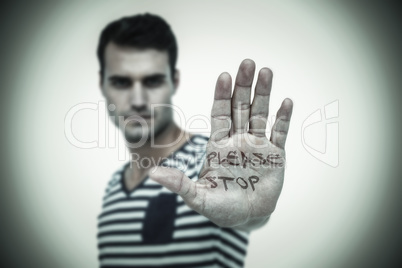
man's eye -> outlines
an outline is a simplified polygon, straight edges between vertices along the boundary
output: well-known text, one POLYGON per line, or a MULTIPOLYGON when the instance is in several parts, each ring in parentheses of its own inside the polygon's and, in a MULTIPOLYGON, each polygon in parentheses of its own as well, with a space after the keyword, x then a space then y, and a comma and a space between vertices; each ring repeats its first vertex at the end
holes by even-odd
POLYGON ((145 79, 143 83, 144 85, 145 86, 149 88, 154 88, 158 87, 162 85, 164 81, 163 78, 148 78, 146 79, 145 79))
POLYGON ((116 88, 121 89, 129 88, 131 85, 131 81, 128 79, 113 79, 111 82, 112 86, 116 88))

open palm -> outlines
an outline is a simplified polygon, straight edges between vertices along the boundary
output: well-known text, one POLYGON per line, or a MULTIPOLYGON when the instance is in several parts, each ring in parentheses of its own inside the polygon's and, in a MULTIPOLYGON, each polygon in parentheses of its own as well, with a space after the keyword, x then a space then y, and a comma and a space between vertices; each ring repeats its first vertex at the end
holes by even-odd
POLYGON ((150 177, 174 192, 178 193, 191 208, 210 219, 214 223, 223 227, 239 227, 246 226, 245 230, 254 228, 265 222, 274 210, 282 188, 284 176, 285 158, 284 148, 293 106, 291 99, 285 99, 277 113, 276 120, 272 127, 270 140, 266 136, 266 130, 272 81, 272 73, 270 69, 264 68, 260 70, 255 88, 254 100, 250 106, 252 84, 256 65, 250 60, 244 60, 240 65, 232 95, 232 83, 230 75, 226 73, 220 75, 216 85, 214 102, 211 114, 211 136, 207 145, 206 158, 197 182, 193 182, 177 169, 161 168, 150 177))

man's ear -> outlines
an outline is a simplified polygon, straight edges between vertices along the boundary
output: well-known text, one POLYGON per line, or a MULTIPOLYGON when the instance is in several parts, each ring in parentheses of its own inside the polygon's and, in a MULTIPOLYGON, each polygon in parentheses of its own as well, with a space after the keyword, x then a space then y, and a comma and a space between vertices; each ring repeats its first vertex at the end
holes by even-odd
POLYGON ((174 78, 172 79, 174 79, 173 84, 174 82, 174 92, 175 94, 179 86, 180 82, 180 71, 177 69, 176 69, 174 74, 174 78))
POLYGON ((103 88, 103 77, 101 71, 99 71, 99 89, 100 89, 103 96, 105 96, 105 94, 103 88))

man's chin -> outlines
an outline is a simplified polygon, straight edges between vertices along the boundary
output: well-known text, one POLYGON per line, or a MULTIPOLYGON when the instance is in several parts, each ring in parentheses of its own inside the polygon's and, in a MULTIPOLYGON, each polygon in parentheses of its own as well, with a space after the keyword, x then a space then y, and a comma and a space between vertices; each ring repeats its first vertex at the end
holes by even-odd
POLYGON ((151 135, 151 133, 147 132, 139 132, 141 133, 135 132, 125 132, 125 137, 126 143, 133 145, 138 147, 150 141, 151 135))
POLYGON ((168 124, 166 124, 162 126, 153 131, 149 128, 144 129, 140 127, 126 127, 125 132, 124 130, 125 135, 126 145, 132 148, 138 148, 147 143, 150 143, 152 139, 158 137, 162 132, 166 130, 168 124))

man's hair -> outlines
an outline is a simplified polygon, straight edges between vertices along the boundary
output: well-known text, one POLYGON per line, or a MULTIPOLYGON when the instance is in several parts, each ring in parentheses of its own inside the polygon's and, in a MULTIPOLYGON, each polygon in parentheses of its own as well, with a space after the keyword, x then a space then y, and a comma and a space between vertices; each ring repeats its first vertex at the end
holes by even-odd
POLYGON ((169 63, 173 80, 174 75, 178 51, 176 39, 169 25, 165 20, 158 16, 147 13, 145 13, 119 19, 108 24, 101 33, 98 45, 97 54, 100 65, 101 76, 103 79, 105 66, 105 50, 107 45, 112 42, 119 46, 139 48, 140 49, 152 48, 162 51, 167 51, 169 59, 169 63))

